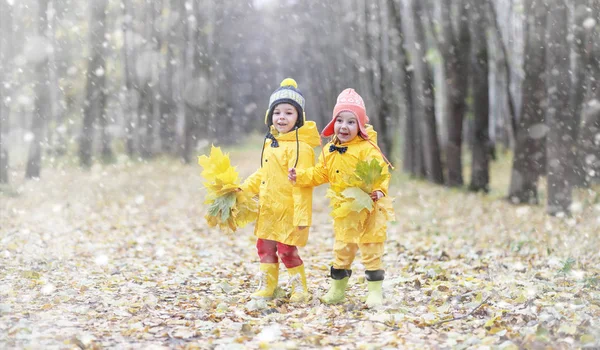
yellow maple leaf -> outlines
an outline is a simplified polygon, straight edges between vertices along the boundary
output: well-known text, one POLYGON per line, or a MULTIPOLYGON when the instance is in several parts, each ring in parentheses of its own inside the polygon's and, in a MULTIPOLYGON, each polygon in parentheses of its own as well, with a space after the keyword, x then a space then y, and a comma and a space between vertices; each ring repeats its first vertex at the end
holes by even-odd
POLYGON ((374 158, 371 162, 363 161, 358 162, 355 172, 338 183, 332 185, 326 196, 331 199, 330 204, 333 209, 331 215, 335 220, 343 222, 347 225, 356 227, 360 230, 366 229, 370 229, 386 224, 378 221, 391 221, 395 220, 391 197, 385 197, 374 203, 370 197, 371 192, 376 188, 378 188, 389 178, 389 174, 384 174, 382 165, 374 158), (384 215, 368 215, 374 210, 378 210, 382 211, 384 215))
POLYGON ((239 183, 239 179, 238 174, 234 167, 231 166, 230 162, 229 155, 222 152, 220 148, 213 145, 211 148, 210 156, 203 155, 198 158, 198 164, 202 166, 203 170, 201 176, 205 178, 209 184, 217 183, 217 181, 227 184, 239 183))
POLYGON ((256 201, 252 199, 250 194, 246 194, 239 190, 240 184, 238 173, 231 164, 228 154, 224 154, 219 147, 213 145, 209 156, 203 155, 198 158, 198 163, 204 168, 200 175, 205 179, 204 186, 207 191, 205 197, 204 203, 208 205, 208 209, 205 219, 210 227, 214 227, 218 226, 221 230, 228 231, 234 231, 256 220, 258 210, 256 201))

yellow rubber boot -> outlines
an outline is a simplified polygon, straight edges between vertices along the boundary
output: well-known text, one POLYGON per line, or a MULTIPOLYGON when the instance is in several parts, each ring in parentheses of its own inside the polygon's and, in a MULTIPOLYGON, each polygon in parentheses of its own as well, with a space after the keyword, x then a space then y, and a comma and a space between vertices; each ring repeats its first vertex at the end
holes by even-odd
POLYGON ((383 281, 368 281, 368 293, 366 301, 366 307, 371 308, 382 305, 383 303, 382 285, 383 281))
POLYGON ((259 281, 260 279, 258 290, 252 294, 252 299, 272 299, 274 295, 275 290, 278 284, 279 268, 279 263, 260 263, 259 281))
POLYGON ((290 282, 292 290, 290 298, 290 303, 299 303, 306 302, 309 296, 308 292, 306 279, 304 266, 303 264, 296 267, 288 269, 288 272, 290 276, 290 282))

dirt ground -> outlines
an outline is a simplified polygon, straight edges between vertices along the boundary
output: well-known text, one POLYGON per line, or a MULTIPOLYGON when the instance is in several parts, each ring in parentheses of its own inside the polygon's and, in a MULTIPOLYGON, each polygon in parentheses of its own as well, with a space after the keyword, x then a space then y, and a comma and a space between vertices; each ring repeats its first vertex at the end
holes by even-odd
MULTIPOLYGON (((58 349, 81 348, 159 349, 370 348, 571 348, 600 347, 600 190, 578 190, 572 217, 547 217, 543 206, 514 206, 501 199, 507 184, 506 164, 495 164, 491 195, 474 194, 407 179, 396 170, 390 193, 395 197, 396 221, 389 225, 385 258, 384 306, 375 310, 365 309, 366 283, 360 257, 355 261, 346 303, 335 306, 322 305, 318 299, 327 289, 333 234, 324 185, 315 190, 313 224, 308 245, 301 249, 313 298, 307 304, 290 304, 287 299, 287 274, 282 266, 279 298, 265 303, 252 301, 249 297, 256 287, 258 265, 251 225, 231 235, 206 226, 199 165, 183 165, 174 160, 158 159, 148 163, 119 158, 115 164, 95 166, 89 171, 58 164, 44 169, 40 181, 16 180, 0 194, 0 348, 58 349)), ((232 160, 244 178, 256 168, 260 154, 253 148, 230 148, 232 160)))

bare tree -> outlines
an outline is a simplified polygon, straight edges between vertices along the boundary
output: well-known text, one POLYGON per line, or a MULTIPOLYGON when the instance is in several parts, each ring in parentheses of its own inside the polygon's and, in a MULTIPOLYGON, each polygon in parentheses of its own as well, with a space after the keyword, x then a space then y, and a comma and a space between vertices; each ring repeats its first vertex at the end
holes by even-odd
POLYGON ((90 55, 86 76, 87 81, 86 86, 86 99, 84 105, 82 130, 81 130, 79 150, 80 163, 85 167, 91 166, 92 160, 92 155, 93 137, 95 132, 94 127, 94 122, 104 114, 105 93, 104 89, 106 76, 105 75, 105 56, 103 43, 106 29, 105 24, 107 0, 98 0, 90 3, 90 26, 89 33, 90 55))
POLYGON ((4 1, 0 1, 0 81, 3 82, 0 86, 0 184, 9 182, 9 156, 6 137, 9 129, 9 110, 6 108, 4 100, 4 91, 6 83, 10 83, 11 79, 9 77, 10 67, 10 63, 12 59, 12 8, 4 1))
POLYGON ((208 44, 206 35, 202 30, 200 0, 194 0, 191 7, 188 12, 189 19, 187 25, 187 31, 188 43, 186 49, 186 74, 187 78, 184 93, 185 109, 184 132, 184 144, 182 150, 182 158, 187 163, 192 162, 192 151, 195 147, 200 134, 201 122, 201 116, 206 117, 208 113, 209 83, 207 58, 203 53, 208 44))
POLYGON ((575 5, 575 17, 573 22, 574 34, 574 48, 572 56, 575 60, 573 71, 574 76, 569 103, 576 123, 577 154, 572 175, 574 184, 583 187, 589 186, 591 178, 600 178, 600 150, 600 140, 595 142, 596 134, 600 134, 600 64, 600 42, 600 2, 591 0, 576 0, 575 5), (593 23, 595 15, 597 19, 595 25, 584 26, 584 23, 593 23), (585 98, 590 91, 590 100, 586 105, 585 98))
POLYGON ((472 44, 471 48, 472 85, 474 121, 473 136, 471 181, 469 187, 470 191, 489 191, 489 173, 490 149, 491 147, 489 135, 489 97, 487 37, 487 31, 488 23, 487 18, 486 3, 477 0, 471 2, 471 40, 472 44))
POLYGON ((547 171, 548 183, 547 212, 552 215, 559 213, 569 213, 572 200, 572 180, 568 172, 574 166, 575 153, 574 155, 576 121, 573 117, 573 109, 569 107, 569 94, 572 87, 571 83, 569 59, 570 55, 570 48, 567 40, 568 30, 568 10, 565 0, 553 0, 550 6, 550 14, 548 22, 549 40, 549 46, 547 50, 547 69, 549 73, 547 79, 548 102, 547 121, 549 128, 547 144, 547 171))
POLYGON ((409 25, 403 21, 404 10, 401 0, 388 0, 389 6, 393 19, 393 24, 400 34, 396 70, 401 72, 400 84, 404 93, 404 101, 406 114, 404 119, 403 128, 403 153, 402 157, 403 171, 417 177, 425 172, 422 166, 422 159, 418 140, 420 140, 415 124, 412 85, 414 67, 408 62, 408 53, 410 48, 408 43, 409 39, 413 32, 409 25))
POLYGON ((375 93, 375 113, 373 123, 379 134, 379 144, 385 154, 390 158, 394 158, 394 135, 397 131, 397 122, 398 116, 392 113, 397 112, 396 101, 400 96, 397 92, 399 87, 395 86, 397 82, 392 65, 394 59, 393 55, 396 51, 392 45, 393 35, 391 20, 393 20, 391 13, 392 12, 388 2, 374 2, 369 4, 368 11, 372 28, 379 29, 371 32, 371 36, 367 38, 368 42, 374 43, 371 47, 372 89, 375 93))
POLYGON ((122 24, 123 38, 123 45, 122 49, 123 61, 123 78, 125 86, 123 111, 124 109, 125 132, 126 136, 125 145, 126 153, 131 158, 136 150, 136 138, 135 127, 136 119, 134 115, 133 100, 134 95, 133 86, 134 77, 132 68, 135 67, 135 54, 132 41, 135 33, 134 26, 134 19, 133 14, 130 8, 130 0, 122 0, 122 8, 123 20, 122 24))
POLYGON ((160 58, 160 49, 158 28, 159 24, 158 15, 156 7, 160 7, 162 4, 161 0, 147 4, 143 9, 142 15, 144 19, 143 30, 145 42, 143 51, 137 59, 136 66, 136 70, 138 77, 139 100, 138 101, 138 127, 141 133, 140 138, 140 154, 142 158, 151 158, 154 154, 154 149, 156 124, 158 113, 158 103, 157 99, 158 91, 158 69, 160 58))
POLYGON ((466 109, 466 99, 468 88, 468 63, 470 40, 467 8, 469 3, 465 0, 457 0, 453 1, 442 1, 442 21, 441 26, 442 34, 439 41, 440 50, 444 60, 444 67, 446 82, 446 97, 447 109, 446 113, 447 123, 448 142, 445 146, 446 156, 446 164, 448 172, 447 183, 450 187, 462 186, 464 182, 462 174, 462 150, 463 122, 466 109), (453 3, 457 8, 458 26, 453 25, 452 8, 453 3))
POLYGON ((517 116, 517 111, 514 99, 511 90, 511 69, 509 53, 502 32, 498 17, 498 13, 496 10, 496 6, 493 0, 488 0, 488 5, 491 12, 489 16, 493 25, 494 31, 502 54, 501 67, 498 69, 504 73, 506 99, 508 104, 508 108, 509 116, 508 116, 510 128, 513 138, 516 133, 517 124, 516 120, 517 116))
POLYGON ((38 36, 42 45, 46 48, 43 53, 42 57, 37 60, 35 64, 35 72, 36 76, 35 89, 35 104, 31 127, 34 138, 30 145, 30 147, 25 175, 26 178, 36 178, 40 177, 41 172, 42 140, 47 120, 49 115, 50 105, 48 81, 49 81, 48 72, 48 60, 49 42, 47 41, 48 21, 48 8, 49 0, 39 0, 38 5, 38 36))
POLYGON ((412 26, 413 35, 408 35, 407 40, 411 54, 411 64, 414 70, 412 80, 412 103, 415 125, 419 130, 421 151, 424 162, 425 177, 431 182, 441 184, 444 182, 442 169, 439 143, 436 123, 433 92, 434 88, 433 78, 430 65, 426 58, 427 48, 426 28, 424 22, 427 17, 421 1, 412 1, 410 13, 412 18, 409 22, 412 26))
POLYGON ((164 66, 160 73, 159 85, 160 89, 159 128, 162 151, 169 153, 174 154, 176 149, 176 123, 177 121, 175 97, 176 91, 174 83, 174 79, 176 70, 176 55, 178 43, 177 36, 180 32, 181 20, 182 15, 178 11, 178 0, 170 0, 162 6, 169 8, 168 17, 164 19, 163 33, 164 41, 162 47, 166 48, 166 53, 164 59, 164 66))
POLYGON ((544 124, 543 112, 545 108, 542 104, 546 96, 544 77, 546 63, 545 52, 545 33, 547 17, 547 7, 545 3, 533 0, 527 0, 526 7, 528 24, 525 52, 526 59, 524 67, 525 77, 522 88, 522 102, 517 125, 513 163, 508 197, 512 203, 537 203, 537 181, 545 166, 545 139, 548 127, 544 124))

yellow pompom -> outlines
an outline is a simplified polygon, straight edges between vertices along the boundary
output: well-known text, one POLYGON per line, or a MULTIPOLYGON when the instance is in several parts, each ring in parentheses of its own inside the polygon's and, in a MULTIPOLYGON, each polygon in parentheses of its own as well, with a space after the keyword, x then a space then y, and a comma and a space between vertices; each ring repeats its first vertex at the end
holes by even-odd
POLYGON ((297 89, 298 87, 297 83, 294 79, 290 78, 287 78, 283 80, 280 85, 282 87, 288 86, 292 86, 297 89))

